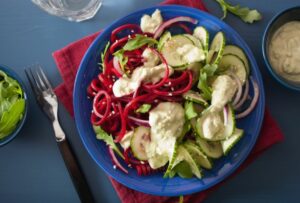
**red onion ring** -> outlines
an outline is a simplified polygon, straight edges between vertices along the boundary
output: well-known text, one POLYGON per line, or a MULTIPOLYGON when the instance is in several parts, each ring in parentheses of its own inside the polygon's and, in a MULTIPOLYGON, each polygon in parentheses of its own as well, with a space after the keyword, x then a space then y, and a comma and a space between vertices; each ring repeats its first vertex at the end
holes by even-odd
POLYGON ((128 116, 128 119, 132 120, 133 122, 139 125, 145 126, 146 127, 150 127, 149 121, 147 120, 140 119, 132 116, 128 116))
POLYGON ((224 122, 224 126, 226 126, 228 122, 228 109, 227 104, 223 109, 224 122))
POLYGON ((127 174, 128 174, 128 172, 121 164, 116 157, 114 152, 112 148, 110 146, 109 149, 109 153, 111 157, 113 162, 116 166, 117 167, 122 171, 127 174))
POLYGON ((115 69, 118 73, 118 74, 122 76, 123 74, 123 72, 120 65, 118 58, 115 56, 113 59, 113 65, 115 69))
POLYGON ((153 38, 156 39, 162 34, 165 28, 170 26, 171 24, 179 22, 189 22, 195 24, 199 23, 198 22, 198 20, 188 17, 182 16, 178 17, 176 17, 166 21, 158 27, 154 34, 153 38))
POLYGON ((236 115, 236 119, 239 119, 244 117, 251 113, 255 107, 257 103, 259 96, 259 89, 258 84, 254 81, 252 77, 250 78, 253 86, 254 92, 253 100, 252 101, 248 108, 244 111, 243 112, 236 115))
POLYGON ((101 125, 106 119, 109 115, 111 107, 111 98, 107 92, 103 90, 99 91, 96 95, 93 100, 93 113, 98 117, 102 119, 98 121, 92 124, 96 125, 101 125), (96 108, 99 101, 98 101, 102 95, 104 95, 106 99, 106 108, 105 112, 103 116, 100 114, 102 113, 98 112, 97 108, 96 108), (102 116, 102 118, 100 117, 102 116))
POLYGON ((240 80, 235 74, 231 74, 229 75, 233 76, 234 80, 237 82, 238 88, 237 92, 232 103, 233 106, 235 106, 239 101, 242 95, 242 90, 243 90, 241 81, 240 80))
POLYGON ((247 79, 245 86, 244 92, 243 95, 240 100, 234 107, 234 109, 239 109, 244 103, 247 99, 247 98, 249 91, 249 85, 250 87, 249 82, 247 79))

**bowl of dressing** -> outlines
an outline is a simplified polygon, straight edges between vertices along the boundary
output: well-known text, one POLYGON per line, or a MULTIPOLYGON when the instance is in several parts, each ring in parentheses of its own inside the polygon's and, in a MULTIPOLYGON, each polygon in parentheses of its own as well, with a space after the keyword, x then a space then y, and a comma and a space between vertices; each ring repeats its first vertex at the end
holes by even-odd
POLYGON ((275 79, 288 88, 300 91, 300 6, 296 6, 282 11, 274 17, 270 21, 266 29, 263 37, 262 50, 264 59, 266 63, 268 69, 275 79))

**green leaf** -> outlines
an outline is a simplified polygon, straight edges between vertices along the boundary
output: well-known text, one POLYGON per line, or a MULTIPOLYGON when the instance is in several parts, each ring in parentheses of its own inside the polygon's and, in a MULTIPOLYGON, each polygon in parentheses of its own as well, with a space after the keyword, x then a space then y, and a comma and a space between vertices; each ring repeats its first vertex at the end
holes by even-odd
POLYGON ((147 113, 151 108, 151 104, 143 104, 135 111, 138 113, 147 113))
POLYGON ((199 79, 198 86, 197 86, 202 92, 203 97, 207 100, 210 100, 211 98, 212 90, 210 86, 208 84, 208 78, 214 76, 215 73, 218 67, 216 64, 207 64, 201 69, 199 79))
POLYGON ((0 122, 0 139, 8 135, 13 131, 20 120, 21 118, 22 120, 24 110, 25 108, 25 101, 24 99, 20 99, 11 105, 9 109, 2 114, 0 122))
POLYGON ((187 101, 186 101, 184 105, 185 113, 186 118, 189 120, 198 116, 198 115, 194 108, 193 102, 187 101))
POLYGON ((105 67, 106 69, 104 62, 105 56, 110 45, 110 42, 108 41, 103 52, 101 54, 101 61, 100 65, 102 66, 102 71, 105 71, 105 67))
POLYGON ((154 39, 150 37, 147 37, 143 35, 137 34, 136 36, 128 41, 123 48, 126 51, 131 51, 139 48, 147 44, 149 45, 153 45, 158 43, 157 40, 154 39))
POLYGON ((123 155, 115 143, 113 139, 112 135, 110 135, 106 132, 99 126, 93 126, 93 128, 96 134, 96 138, 103 141, 115 151, 121 158, 125 159, 123 155))
POLYGON ((124 73, 126 73, 125 68, 126 65, 128 61, 128 57, 124 56, 124 54, 125 50, 123 49, 119 49, 121 50, 116 51, 113 55, 117 57, 119 61, 121 68, 122 69, 124 73))
POLYGON ((191 125, 189 121, 186 121, 184 124, 181 134, 178 138, 178 141, 179 143, 182 142, 182 141, 187 133, 190 131, 191 127, 191 125))
POLYGON ((223 20, 226 16, 228 11, 237 16, 241 18, 244 22, 248 23, 252 23, 255 21, 261 20, 262 19, 262 15, 256 10, 254 9, 252 10, 247 7, 242 7, 239 5, 234 6, 228 3, 224 0, 216 0, 220 5, 224 13, 222 18, 223 20))

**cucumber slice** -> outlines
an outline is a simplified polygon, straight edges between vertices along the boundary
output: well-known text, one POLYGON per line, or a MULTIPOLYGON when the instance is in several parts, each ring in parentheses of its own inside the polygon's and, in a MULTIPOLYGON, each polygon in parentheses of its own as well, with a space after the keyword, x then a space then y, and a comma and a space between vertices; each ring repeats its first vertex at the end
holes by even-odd
POLYGON ((240 58, 243 62, 245 66, 247 74, 248 76, 250 72, 250 67, 248 59, 244 52, 240 47, 233 45, 226 45, 224 49, 223 56, 231 54, 236 56, 240 58))
POLYGON ((201 168, 199 167, 194 159, 188 151, 183 145, 179 145, 181 146, 178 146, 178 154, 176 159, 175 159, 173 167, 174 167, 182 161, 184 160, 185 161, 188 163, 193 173, 197 178, 201 178, 202 176, 201 172, 201 168))
POLYGON ((183 94, 184 99, 206 106, 208 105, 207 101, 197 92, 192 90, 189 90, 189 91, 183 94))
POLYGON ((223 155, 223 151, 222 146, 220 142, 213 142, 207 141, 199 137, 196 137, 196 141, 201 150, 205 153, 204 154, 211 158, 215 159, 219 158, 223 155))
POLYGON ((176 158, 177 160, 177 156, 178 152, 177 153, 178 146, 178 142, 176 142, 174 146, 173 153, 168 165, 167 169, 163 177, 165 178, 170 177, 170 172, 171 172, 175 162, 176 158))
POLYGON ((238 57, 234 55, 230 54, 227 55, 223 56, 221 60, 220 59, 219 67, 220 71, 225 70, 225 73, 234 73, 240 80, 243 85, 247 79, 247 73, 246 68, 242 60, 238 57))
POLYGON ((203 49, 202 45, 199 39, 192 35, 188 34, 184 34, 184 36, 185 36, 191 40, 196 47, 203 49))
POLYGON ((224 155, 227 155, 229 152, 242 137, 244 133, 245 132, 241 129, 236 128, 233 134, 227 139, 221 141, 222 148, 224 155))
POLYGON ((206 63, 209 64, 218 64, 220 60, 222 57, 225 45, 226 39, 224 34, 222 33, 224 32, 218 32, 215 36, 210 46, 206 60, 206 63))
POLYGON ((170 37, 172 37, 170 32, 169 31, 165 31, 167 32, 163 32, 165 33, 160 37, 157 47, 159 51, 160 51, 166 42, 170 39, 172 38, 170 37))
MULTIPOLYGON (((196 131, 197 133, 200 137, 209 141, 216 141, 223 140, 229 137, 233 134, 235 127, 235 118, 234 114, 233 109, 230 105, 227 105, 228 110, 227 117, 227 123, 223 130, 216 133, 213 137, 209 137, 208 135, 204 133, 203 128, 203 123, 211 113, 217 113, 215 112, 211 112, 210 109, 207 109, 203 112, 201 117, 197 119, 196 126, 196 131)), ((222 118, 224 117, 223 112, 223 111, 219 113, 222 114, 221 117, 222 118)))
POLYGON ((145 146, 149 144, 150 142, 150 128, 142 126, 138 126, 140 127, 135 128, 134 133, 131 139, 130 146, 134 156, 135 157, 140 160, 142 160, 144 161, 148 159, 147 155, 145 151, 145 146))
POLYGON ((194 36, 199 39, 202 45, 203 50, 207 53, 208 52, 209 40, 209 32, 206 30, 207 29, 201 26, 197 27, 194 30, 193 36, 194 36))
POLYGON ((164 44, 161 50, 162 55, 164 56, 166 60, 169 65, 175 68, 177 67, 181 67, 188 64, 187 63, 185 60, 184 61, 181 55, 177 53, 177 49, 187 44, 189 44, 193 45, 193 42, 188 38, 183 35, 178 35, 174 36, 165 43, 164 44))
POLYGON ((207 169, 211 169, 213 165, 212 164, 211 160, 206 156, 194 142, 189 140, 190 141, 185 142, 184 146, 189 152, 192 156, 198 165, 202 167, 207 169))

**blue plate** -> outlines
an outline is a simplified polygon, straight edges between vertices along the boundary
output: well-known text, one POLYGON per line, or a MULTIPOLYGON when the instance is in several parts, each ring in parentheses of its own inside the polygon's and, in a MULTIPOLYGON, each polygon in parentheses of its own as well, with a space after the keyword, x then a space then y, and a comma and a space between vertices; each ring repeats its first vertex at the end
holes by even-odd
POLYGON ((7 75, 16 80, 17 80, 21 87, 24 93, 25 104, 25 108, 23 117, 21 121, 18 124, 15 129, 11 134, 7 136, 2 139, 0 139, 0 147, 8 143, 15 138, 21 129, 24 124, 25 120, 26 120, 27 114, 28 103, 27 96, 26 92, 25 87, 21 79, 17 74, 16 72, 15 72, 11 69, 3 65, 0 65, 0 70, 4 71, 7 75))
MULTIPOLYGON (((103 31, 95 40, 86 53, 82 61, 76 78, 74 92, 74 107, 76 124, 81 138, 86 148, 91 156, 100 167, 109 175, 119 182, 135 190, 155 195, 168 196, 174 196, 190 194, 210 188, 226 178, 237 169, 240 164, 244 161, 253 147, 259 134, 264 114, 264 109, 265 99, 262 79, 256 62, 250 49, 241 37, 229 26, 215 17, 195 9, 181 6, 156 6, 135 12, 114 22, 103 31), (96 140, 90 121, 91 101, 87 99, 86 89, 90 82, 99 72, 98 64, 100 59, 100 53, 104 48, 108 40, 113 29, 127 23, 134 23, 139 24, 141 17, 145 14, 149 14, 153 13, 155 9, 160 9, 165 20, 171 18, 178 16, 188 16, 199 20, 199 24, 206 27, 212 36, 218 31, 223 31, 227 38, 227 44, 237 44, 244 50, 249 59, 251 66, 251 73, 253 77, 258 83, 260 90, 260 95, 258 103, 254 111, 247 117, 238 121, 238 127, 245 129, 245 135, 234 148, 229 155, 216 161, 212 170, 204 172, 204 178, 200 180, 195 178, 189 179, 184 179, 177 177, 170 179, 164 179, 162 173, 155 174, 150 176, 138 176, 133 169, 129 169, 129 174, 125 174, 119 170, 114 170, 111 160, 108 153, 107 147, 103 142, 96 140)), ((251 89, 250 94, 254 94, 251 89)))

